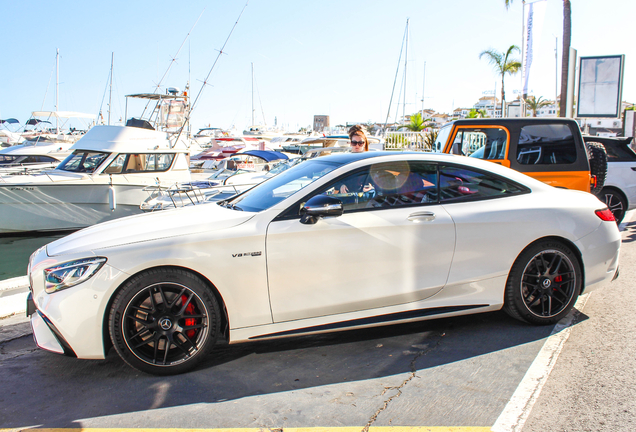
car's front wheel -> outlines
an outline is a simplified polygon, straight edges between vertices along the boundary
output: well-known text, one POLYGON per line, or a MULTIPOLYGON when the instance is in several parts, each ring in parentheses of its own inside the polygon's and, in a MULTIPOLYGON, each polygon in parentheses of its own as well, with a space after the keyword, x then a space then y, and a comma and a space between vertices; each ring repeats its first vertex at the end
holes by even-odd
POLYGON ((180 269, 170 268, 161 268, 146 271, 134 277, 122 286, 114 300, 110 311, 109 322, 110 335, 114 346, 121 358, 131 366, 144 372, 159 375, 165 375, 183 373, 193 368, 213 347, 218 337, 220 310, 217 300, 203 281, 195 275, 180 269))
POLYGON ((524 250, 515 261, 510 272, 505 290, 504 311, 514 318, 534 324, 541 325, 554 324, 566 315, 573 307, 581 291, 582 281, 582 273, 579 259, 571 249, 561 241, 547 239, 533 244, 524 250))

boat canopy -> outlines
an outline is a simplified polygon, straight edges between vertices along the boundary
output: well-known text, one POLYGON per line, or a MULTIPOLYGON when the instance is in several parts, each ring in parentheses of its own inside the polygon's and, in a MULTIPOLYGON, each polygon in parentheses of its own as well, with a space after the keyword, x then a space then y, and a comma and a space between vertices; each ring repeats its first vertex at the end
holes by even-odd
POLYGON ((51 124, 51 122, 32 118, 33 119, 29 119, 25 124, 26 125, 34 125, 32 126, 42 123, 46 123, 51 124))
POLYGON ((13 118, 8 118, 10 119, 0 119, 0 124, 8 123, 11 124, 19 124, 19 121, 17 119, 13 118))
POLYGON ((30 114, 34 117, 43 117, 66 118, 81 118, 96 119, 97 116, 93 114, 89 114, 77 112, 65 111, 35 111, 30 114))
POLYGON ((126 97, 145 99, 155 100, 178 99, 187 99, 187 95, 178 95, 166 94, 146 93, 136 94, 126 95, 126 97))
POLYGON ((275 151, 257 150, 249 150, 239 153, 235 154, 236 156, 241 155, 246 155, 255 156, 265 160, 265 161, 270 162, 276 160, 287 160, 288 156, 280 152, 275 151))

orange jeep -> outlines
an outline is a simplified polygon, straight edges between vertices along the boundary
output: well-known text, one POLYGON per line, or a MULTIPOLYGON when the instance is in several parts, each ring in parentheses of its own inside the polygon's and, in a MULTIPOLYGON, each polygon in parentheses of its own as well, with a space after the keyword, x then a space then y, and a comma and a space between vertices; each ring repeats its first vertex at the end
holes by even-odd
POLYGON ((488 160, 514 169, 553 186, 596 193, 602 189, 607 170, 607 156, 604 148, 601 144, 584 142, 578 123, 572 119, 560 118, 488 118, 456 120, 442 127, 435 142, 435 151, 463 155, 488 160))

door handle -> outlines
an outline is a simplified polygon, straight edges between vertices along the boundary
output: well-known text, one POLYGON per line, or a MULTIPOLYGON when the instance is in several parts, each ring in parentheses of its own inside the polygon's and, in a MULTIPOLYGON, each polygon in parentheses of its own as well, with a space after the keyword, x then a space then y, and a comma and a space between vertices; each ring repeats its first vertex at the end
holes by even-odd
POLYGON ((431 221, 435 219, 435 215, 433 212, 427 211, 421 211, 423 212, 418 212, 410 214, 407 219, 410 221, 416 222, 425 221, 431 221))

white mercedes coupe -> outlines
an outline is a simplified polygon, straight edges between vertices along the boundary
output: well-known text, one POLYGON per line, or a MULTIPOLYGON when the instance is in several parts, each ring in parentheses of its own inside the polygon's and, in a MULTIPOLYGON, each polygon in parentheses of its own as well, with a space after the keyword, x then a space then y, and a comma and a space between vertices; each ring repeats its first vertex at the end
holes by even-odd
POLYGON ((89 227, 44 246, 33 254, 29 262, 30 294, 26 304, 37 344, 43 349, 84 359, 102 359, 112 346, 130 366, 151 374, 177 374, 191 369, 222 340, 233 343, 390 324, 500 310, 526 322, 541 325, 554 324, 571 310, 578 296, 610 281, 617 276, 621 237, 610 210, 592 194, 554 188, 515 171, 489 162, 450 155, 423 153, 368 152, 339 154, 306 161, 236 196, 218 202, 129 217, 89 227))

